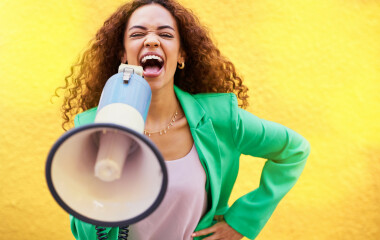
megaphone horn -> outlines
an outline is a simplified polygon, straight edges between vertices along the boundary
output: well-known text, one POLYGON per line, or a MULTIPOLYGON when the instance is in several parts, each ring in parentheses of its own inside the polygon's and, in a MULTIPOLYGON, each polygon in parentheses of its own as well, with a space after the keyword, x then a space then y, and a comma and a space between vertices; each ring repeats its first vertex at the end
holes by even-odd
POLYGON ((109 227, 129 225, 141 220, 151 214, 160 204, 166 191, 168 179, 166 166, 162 156, 157 148, 143 133, 146 118, 151 98, 151 91, 148 83, 142 77, 142 67, 121 64, 119 68, 119 72, 109 79, 103 89, 95 117, 94 123, 85 125, 69 130, 58 139, 51 149, 46 162, 46 178, 49 189, 54 198, 62 208, 75 217, 88 223, 101 226, 109 227))

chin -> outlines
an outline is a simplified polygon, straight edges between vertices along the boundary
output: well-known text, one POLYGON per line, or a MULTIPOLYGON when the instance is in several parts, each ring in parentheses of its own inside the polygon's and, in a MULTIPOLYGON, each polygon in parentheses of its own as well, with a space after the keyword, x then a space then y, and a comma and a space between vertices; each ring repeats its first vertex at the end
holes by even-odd
POLYGON ((173 76, 171 78, 167 79, 166 75, 165 77, 166 70, 165 72, 164 68, 160 75, 156 77, 152 77, 144 76, 144 77, 150 86, 153 93, 153 91, 155 91, 173 88, 174 84, 174 73, 173 76))
POLYGON ((166 81, 162 79, 159 78, 151 79, 148 78, 146 79, 151 88, 152 92, 165 91, 167 91, 173 89, 174 83, 174 81, 166 81))

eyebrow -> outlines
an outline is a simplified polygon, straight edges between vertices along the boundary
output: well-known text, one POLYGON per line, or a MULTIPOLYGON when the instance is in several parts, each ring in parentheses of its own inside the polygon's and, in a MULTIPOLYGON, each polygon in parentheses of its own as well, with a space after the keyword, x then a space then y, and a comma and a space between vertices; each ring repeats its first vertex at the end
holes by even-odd
MULTIPOLYGON (((133 26, 127 30, 129 31, 136 28, 138 29, 147 30, 147 28, 143 26, 139 25, 134 25, 136 26, 133 26)), ((168 28, 173 30, 174 31, 176 30, 172 27, 168 25, 163 25, 158 27, 157 26, 157 30, 160 30, 168 28)))

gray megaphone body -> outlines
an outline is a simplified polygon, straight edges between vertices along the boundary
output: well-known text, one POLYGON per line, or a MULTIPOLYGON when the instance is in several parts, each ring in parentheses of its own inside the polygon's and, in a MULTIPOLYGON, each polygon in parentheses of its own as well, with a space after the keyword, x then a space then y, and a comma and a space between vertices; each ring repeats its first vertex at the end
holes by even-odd
POLYGON ((156 146, 143 134, 145 122, 151 98, 151 90, 149 84, 141 77, 142 73, 141 67, 122 64, 119 68, 119 73, 112 76, 105 85, 99 103, 94 123, 71 129, 61 136, 53 146, 48 156, 46 164, 46 178, 49 189, 54 198, 63 209, 75 217, 85 222, 100 226, 110 227, 130 225, 139 221, 151 214, 160 204, 166 191, 168 179, 167 171, 164 160, 156 146))

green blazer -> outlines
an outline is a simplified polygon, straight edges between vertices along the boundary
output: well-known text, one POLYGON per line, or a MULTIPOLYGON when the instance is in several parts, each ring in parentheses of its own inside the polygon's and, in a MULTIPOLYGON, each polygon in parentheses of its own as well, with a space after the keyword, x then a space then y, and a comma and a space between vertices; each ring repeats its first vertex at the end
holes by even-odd
MULTIPOLYGON (((206 185, 206 190, 208 194, 208 210, 196 227, 196 231, 207 228, 216 223, 214 215, 223 215, 226 222, 237 231, 248 238, 253 239, 258 235, 270 217, 279 202, 294 185, 302 172, 310 151, 310 146, 307 140, 292 130, 279 124, 261 119, 238 107, 236 96, 232 93, 202 94, 191 95, 175 86, 175 92, 186 116, 199 157, 207 176, 206 185), (238 173, 239 165, 239 158, 241 154, 249 155, 268 159, 263 168, 259 187, 236 200, 231 206, 227 204, 238 173)), ((76 239, 96 239, 96 232, 94 226, 71 217, 71 229, 76 239)), ((76 116, 75 121, 75 126, 80 126, 94 122, 96 112, 96 107, 76 116)), ((109 239, 117 240, 118 228, 107 228, 109 239)))

